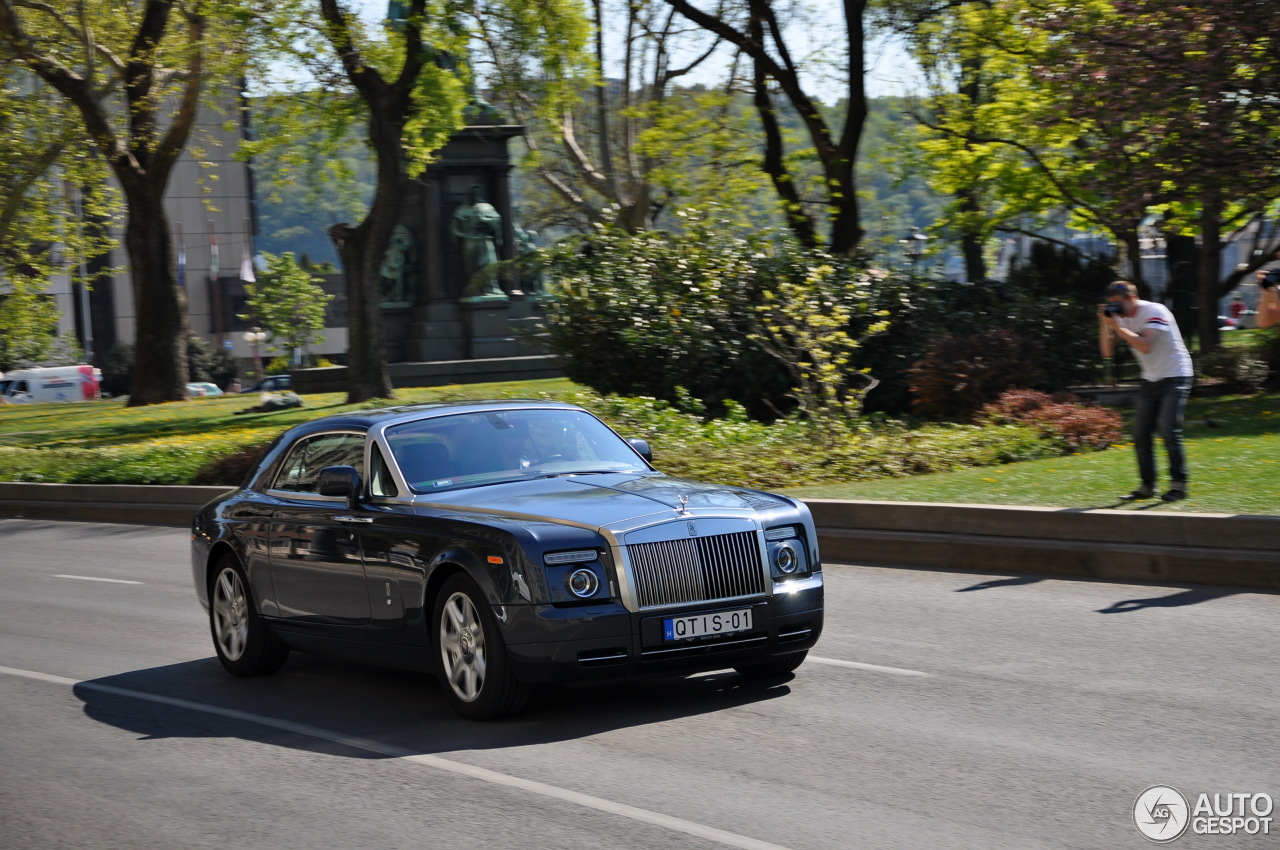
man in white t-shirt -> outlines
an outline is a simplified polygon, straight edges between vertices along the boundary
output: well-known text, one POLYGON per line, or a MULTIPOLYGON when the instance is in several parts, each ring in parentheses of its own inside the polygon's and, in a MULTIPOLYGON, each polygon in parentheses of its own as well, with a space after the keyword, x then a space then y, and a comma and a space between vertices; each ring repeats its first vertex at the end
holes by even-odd
POLYGON ((1133 435, 1141 482, 1140 487, 1121 499, 1128 501, 1152 498, 1155 492, 1156 476, 1153 436, 1157 429, 1164 442, 1169 461, 1170 488, 1160 496, 1164 501, 1175 501, 1187 498, 1188 476, 1183 438, 1183 415, 1192 384, 1193 369, 1191 359, 1172 314, 1164 305, 1138 299, 1136 286, 1127 281, 1117 281, 1107 286, 1107 304, 1099 309, 1101 351, 1104 357, 1112 357, 1116 339, 1128 344, 1141 366, 1141 381, 1133 419, 1133 435))

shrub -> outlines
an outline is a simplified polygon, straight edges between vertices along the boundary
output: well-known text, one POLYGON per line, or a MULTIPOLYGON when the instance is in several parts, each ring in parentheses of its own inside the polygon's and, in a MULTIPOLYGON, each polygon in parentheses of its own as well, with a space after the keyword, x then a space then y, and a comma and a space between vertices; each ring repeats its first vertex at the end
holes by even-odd
POLYGON ((868 340, 854 356, 854 365, 869 369, 881 384, 866 396, 866 410, 896 413, 908 410, 912 400, 908 370, 926 355, 939 338, 961 328, 972 334, 1003 327, 1038 341, 1041 356, 1032 366, 1040 376, 1035 388, 1052 392, 1098 379, 1096 304, 1105 285, 1117 275, 1103 263, 1082 260, 1077 253, 1034 242, 1027 261, 1012 268, 1006 281, 987 280, 963 282, 935 279, 909 280, 892 274, 880 282, 875 291, 875 309, 889 311, 888 332, 868 340))
POLYGON ((1258 332, 1253 348, 1253 353, 1260 361, 1266 365, 1269 371, 1268 383, 1273 386, 1280 384, 1280 325, 1267 330, 1258 332))
POLYGON ((1034 386, 1042 377, 1037 365, 1042 355, 1039 341, 1008 330, 994 329, 970 336, 944 336, 936 342, 925 356, 907 370, 910 388, 913 395, 912 411, 929 419, 954 420, 969 420, 986 404, 994 401, 1008 388, 1034 386))
POLYGON ((227 387, 236 375, 238 364, 234 356, 224 348, 217 347, 200 335, 192 333, 187 338, 188 380, 194 382, 211 382, 221 387, 227 387))
POLYGON ((134 357, 134 346, 124 343, 117 343, 110 348, 100 362, 100 367, 102 374, 101 389, 103 393, 116 397, 128 394, 131 390, 132 372, 134 357))
POLYGON ((1245 347, 1219 347, 1196 357, 1196 371, 1205 377, 1218 379, 1230 384, 1233 389, 1251 393, 1260 391, 1268 376, 1270 369, 1266 362, 1258 358, 1255 352, 1245 347))
POLYGON ((876 332, 883 321, 874 307, 874 281, 858 262, 803 248, 788 234, 766 231, 739 239, 725 223, 696 210, 681 210, 679 233, 649 231, 634 236, 603 227, 580 239, 563 242, 547 256, 551 300, 547 315, 547 345, 563 358, 567 376, 600 392, 675 401, 680 386, 702 401, 712 413, 721 413, 732 398, 758 419, 775 419, 799 403, 812 418, 830 419, 833 408, 856 409, 859 391, 868 384, 847 357, 865 335, 876 332))
POLYGON ((784 368, 748 338, 752 331, 749 305, 761 304, 760 292, 770 279, 762 264, 768 247, 762 238, 757 242, 736 239, 707 222, 693 221, 681 235, 650 231, 633 236, 602 228, 579 240, 566 240, 548 257, 549 291, 554 297, 547 309, 547 345, 563 358, 566 376, 601 393, 652 397, 674 402, 677 387, 683 387, 718 412, 729 398, 739 400, 757 416, 764 417, 788 407, 789 382, 784 368))
POLYGON ((235 449, 229 453, 213 458, 198 469, 192 477, 191 483, 195 485, 215 485, 240 486, 257 463, 265 453, 273 441, 266 441, 235 449))
POLYGON ((1123 419, 1116 411, 1083 401, 1068 393, 1061 393, 1053 396, 1031 390, 1016 389, 1004 392, 997 401, 984 406, 979 416, 979 421, 991 424, 1022 424, 1034 428, 1043 435, 1054 439, 1068 450, 1104 449, 1121 439, 1123 432, 1123 419))

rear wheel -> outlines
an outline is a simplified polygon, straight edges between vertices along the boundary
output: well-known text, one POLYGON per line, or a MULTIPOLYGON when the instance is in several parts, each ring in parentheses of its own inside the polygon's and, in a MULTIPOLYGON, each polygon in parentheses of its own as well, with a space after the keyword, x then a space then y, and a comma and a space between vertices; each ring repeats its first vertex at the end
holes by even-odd
POLYGON ((268 630, 256 610, 245 574, 238 560, 232 554, 226 554, 218 561, 210 588, 210 623, 213 640, 219 660, 228 671, 237 676, 251 676, 275 673, 284 664, 290 649, 268 630))
POLYGON ((807 656, 807 650, 774 658, 757 664, 741 665, 734 668, 738 673, 746 677, 757 678, 776 676, 787 674, 797 669, 805 660, 807 656))
POLYGON ((457 574, 446 580, 436 599, 433 621, 439 678, 446 698, 460 716, 471 719, 489 719, 517 713, 527 701, 530 689, 516 677, 507 660, 504 644, 495 619, 477 585, 467 575, 457 574))

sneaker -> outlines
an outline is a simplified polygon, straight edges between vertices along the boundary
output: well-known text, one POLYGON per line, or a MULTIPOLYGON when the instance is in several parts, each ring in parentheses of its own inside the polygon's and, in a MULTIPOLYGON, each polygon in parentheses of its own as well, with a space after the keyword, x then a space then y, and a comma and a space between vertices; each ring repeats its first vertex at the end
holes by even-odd
POLYGON ((1123 501, 1136 501, 1149 499, 1153 497, 1154 493, 1153 488, 1144 486, 1134 490, 1128 494, 1118 497, 1123 501))
POLYGON ((1166 502, 1170 502, 1187 499, 1188 495, 1186 488, 1172 488, 1161 495, 1161 499, 1166 502))

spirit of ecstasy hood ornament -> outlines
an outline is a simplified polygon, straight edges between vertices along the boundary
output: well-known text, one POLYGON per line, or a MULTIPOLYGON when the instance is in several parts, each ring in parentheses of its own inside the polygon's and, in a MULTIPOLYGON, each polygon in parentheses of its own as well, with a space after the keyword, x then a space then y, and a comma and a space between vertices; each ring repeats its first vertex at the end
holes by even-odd
POLYGON ((687 508, 688 502, 688 496, 683 494, 679 496, 680 505, 678 512, 682 514, 690 513, 687 508))

